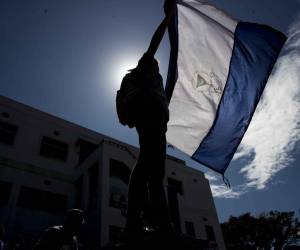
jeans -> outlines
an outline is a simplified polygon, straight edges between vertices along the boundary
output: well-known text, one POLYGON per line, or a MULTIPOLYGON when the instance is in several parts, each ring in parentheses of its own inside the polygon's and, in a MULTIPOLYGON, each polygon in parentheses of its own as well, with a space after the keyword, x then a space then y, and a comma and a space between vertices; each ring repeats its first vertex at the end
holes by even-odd
MULTIPOLYGON (((150 218, 152 226, 160 228, 167 228, 171 225, 168 211, 168 207, 164 187, 165 168, 166 148, 166 120, 163 115, 158 118, 160 119, 153 119, 148 114, 147 119, 142 119, 136 123, 136 128, 139 138, 140 150, 139 157, 130 177, 128 197, 128 207, 126 228, 133 231, 141 229, 142 223, 141 215, 143 211, 149 219, 150 218)), ((157 118, 158 112, 154 118, 157 118)))

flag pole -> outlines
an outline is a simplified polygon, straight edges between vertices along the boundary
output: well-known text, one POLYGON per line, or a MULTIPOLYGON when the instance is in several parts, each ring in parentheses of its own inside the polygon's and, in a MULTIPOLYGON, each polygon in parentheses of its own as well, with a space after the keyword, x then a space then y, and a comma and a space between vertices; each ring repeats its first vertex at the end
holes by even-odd
POLYGON ((152 57, 154 57, 155 54, 161 42, 167 28, 169 24, 173 13, 175 1, 173 0, 165 0, 165 2, 164 7, 166 16, 165 17, 156 30, 152 38, 146 54, 152 57))

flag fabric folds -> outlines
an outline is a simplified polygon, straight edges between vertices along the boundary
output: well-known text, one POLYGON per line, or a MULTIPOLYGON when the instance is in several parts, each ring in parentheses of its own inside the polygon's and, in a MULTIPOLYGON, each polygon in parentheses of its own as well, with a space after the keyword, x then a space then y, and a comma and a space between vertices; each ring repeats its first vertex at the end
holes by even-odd
POLYGON ((222 11, 207 3, 197 0, 178 0, 169 28, 169 33, 171 44, 171 50, 168 77, 166 87, 166 93, 169 100, 170 120, 168 124, 167 142, 189 155, 195 160, 223 175, 231 160, 247 129, 266 83, 286 38, 282 33, 268 26, 244 22, 238 22, 222 11))

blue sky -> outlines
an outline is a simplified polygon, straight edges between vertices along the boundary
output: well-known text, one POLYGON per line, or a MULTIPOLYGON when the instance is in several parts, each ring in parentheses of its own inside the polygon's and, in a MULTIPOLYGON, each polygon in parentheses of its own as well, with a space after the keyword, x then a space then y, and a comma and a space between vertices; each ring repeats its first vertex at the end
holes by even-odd
MULTIPOLYGON (((136 132, 120 125, 115 112, 115 93, 126 70, 135 66, 139 58, 147 48, 153 32, 163 17, 162 0, 109 0, 74 1, 34 0, 23 1, 9 0, 1 0, 0 8, 0 94, 11 98, 49 113, 134 145, 138 145, 136 132)), ((176 150, 169 149, 169 153, 186 160, 188 165, 206 172, 211 184, 220 221, 226 220, 230 214, 237 215, 248 211, 256 213, 273 209, 299 211, 300 203, 297 193, 300 187, 300 149, 299 136, 300 94, 298 70, 300 65, 299 36, 300 20, 299 16, 300 4, 298 0, 279 1, 269 0, 209 0, 215 5, 240 20, 268 24, 281 31, 290 37, 286 46, 270 79, 263 97, 247 133, 237 153, 226 174, 231 181, 232 189, 225 188, 220 177, 211 171, 192 161, 186 156, 176 150)), ((160 63, 160 70, 165 80, 168 66, 169 52, 168 38, 166 35, 156 56, 160 63)))

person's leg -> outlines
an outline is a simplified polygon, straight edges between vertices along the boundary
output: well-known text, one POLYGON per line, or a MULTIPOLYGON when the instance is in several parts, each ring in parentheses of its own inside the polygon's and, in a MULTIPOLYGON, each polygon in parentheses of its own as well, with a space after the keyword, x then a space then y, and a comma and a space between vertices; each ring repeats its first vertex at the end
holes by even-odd
POLYGON ((148 211, 150 211, 150 218, 154 225, 154 226, 162 228, 171 226, 164 186, 165 167, 166 149, 166 138, 165 134, 167 129, 167 117, 159 105, 152 100, 148 100, 146 95, 146 97, 142 99, 145 104, 143 105, 143 112, 139 115, 140 119, 136 123, 136 127, 139 137, 140 150, 138 162, 133 171, 130 180, 128 198, 128 209, 127 226, 136 225, 142 220, 140 218, 142 210, 145 213, 146 204, 148 200, 148 211))
POLYGON ((143 150, 144 169, 146 170, 148 182, 150 213, 151 223, 152 221, 153 226, 161 228, 163 230, 168 228, 171 226, 166 196, 164 186, 165 169, 166 147, 166 138, 164 129, 161 128, 151 127, 151 129, 147 129, 140 132, 141 136, 140 143, 143 150))
POLYGON ((146 205, 148 198, 147 176, 145 169, 145 161, 144 157, 145 153, 144 144, 141 143, 141 138, 144 135, 139 133, 140 144, 140 148, 139 157, 130 177, 128 196, 128 202, 127 215, 126 228, 131 231, 138 231, 142 229, 141 213, 144 209, 146 205))

